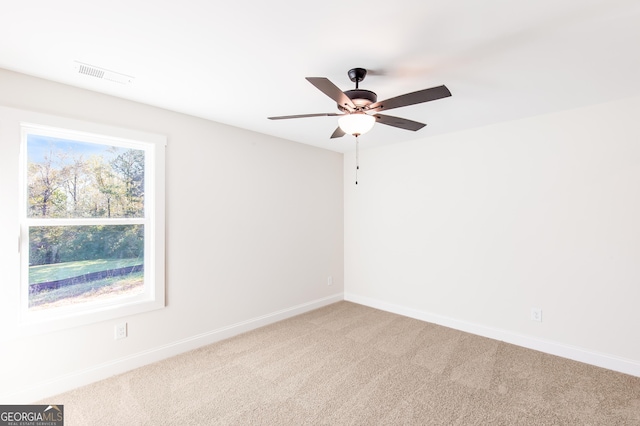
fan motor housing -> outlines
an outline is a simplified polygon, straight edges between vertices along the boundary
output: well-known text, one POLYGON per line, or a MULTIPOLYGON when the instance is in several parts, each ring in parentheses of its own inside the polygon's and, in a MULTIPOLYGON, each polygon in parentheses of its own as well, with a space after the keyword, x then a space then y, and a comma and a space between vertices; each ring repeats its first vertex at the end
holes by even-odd
MULTIPOLYGON (((368 90, 362 89, 355 89, 353 90, 348 90, 343 93, 348 96, 356 106, 359 109, 363 108, 368 105, 377 102, 377 97, 376 93, 368 90)), ((342 111, 348 111, 344 107, 338 104, 338 109, 342 111)))

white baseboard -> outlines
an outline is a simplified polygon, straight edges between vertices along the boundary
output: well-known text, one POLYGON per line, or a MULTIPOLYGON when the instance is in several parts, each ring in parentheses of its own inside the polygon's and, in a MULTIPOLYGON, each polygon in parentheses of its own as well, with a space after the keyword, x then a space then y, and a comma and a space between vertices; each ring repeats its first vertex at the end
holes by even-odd
POLYGON ((333 295, 284 309, 194 336, 117 359, 88 368, 60 376, 45 382, 38 383, 27 388, 17 390, 5 395, 0 395, 0 400, 4 404, 28 404, 122 373, 222 340, 328 305, 343 300, 343 293, 338 293, 333 295))
POLYGON ((345 292, 344 300, 431 323, 440 325, 481 336, 554 355, 619 372, 640 377, 640 362, 569 345, 537 338, 477 324, 414 309, 350 293, 345 292))

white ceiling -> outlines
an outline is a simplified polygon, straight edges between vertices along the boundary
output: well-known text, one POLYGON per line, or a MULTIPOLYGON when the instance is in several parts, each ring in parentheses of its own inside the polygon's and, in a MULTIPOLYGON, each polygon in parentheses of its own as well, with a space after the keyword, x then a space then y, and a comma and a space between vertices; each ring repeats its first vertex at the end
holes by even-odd
POLYGON ((259 1, 165 0, 112 0, 101 2, 86 0, 0 0, 0 67, 128 99, 307 144, 342 152, 354 149, 352 136, 328 140, 337 125, 337 116, 271 121, 267 116, 337 112, 334 102, 306 81, 305 77, 327 77, 344 91, 355 87, 346 75, 349 68, 360 67, 372 70, 360 87, 377 92, 379 100, 445 83, 453 97, 394 110, 391 114, 429 124, 420 131, 412 132, 378 124, 371 132, 361 137, 361 148, 392 143, 632 96, 640 95, 640 0, 429 0, 361 1, 329 0, 314 2, 286 0, 259 1), (77 61, 135 77, 129 85, 114 83, 77 73, 77 61))

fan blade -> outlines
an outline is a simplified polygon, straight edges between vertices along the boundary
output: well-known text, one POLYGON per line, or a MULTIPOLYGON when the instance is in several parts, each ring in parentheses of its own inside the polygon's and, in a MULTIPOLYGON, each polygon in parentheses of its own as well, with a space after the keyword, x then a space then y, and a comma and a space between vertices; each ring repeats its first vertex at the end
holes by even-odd
POLYGON ((387 125, 407 130, 416 131, 426 126, 426 124, 402 118, 391 116, 379 114, 372 115, 375 117, 377 122, 387 125))
POLYGON ((387 110, 395 108, 417 104, 440 99, 451 96, 451 93, 445 85, 440 86, 409 93, 385 100, 376 102, 368 106, 368 110, 387 110))
POLYGON ((268 117, 268 119, 275 120, 285 119, 300 118, 314 117, 325 116, 340 116, 345 114, 333 113, 318 113, 316 114, 308 114, 296 115, 284 116, 268 117))
POLYGON ((317 88, 336 102, 337 104, 342 106, 351 111, 355 110, 356 108, 355 104, 351 100, 350 98, 329 80, 323 77, 306 77, 307 80, 317 88))
POLYGON ((342 137, 346 134, 345 133, 340 127, 337 127, 335 131, 333 133, 330 138, 332 138, 330 139, 342 137))

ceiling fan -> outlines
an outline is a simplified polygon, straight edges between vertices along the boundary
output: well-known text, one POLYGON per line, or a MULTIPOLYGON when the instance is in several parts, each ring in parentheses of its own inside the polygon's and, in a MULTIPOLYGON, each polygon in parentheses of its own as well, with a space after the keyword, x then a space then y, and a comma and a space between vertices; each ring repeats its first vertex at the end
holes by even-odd
POLYGON ((348 75, 351 81, 355 83, 355 90, 342 91, 328 79, 323 77, 305 77, 308 81, 325 94, 336 102, 340 113, 323 113, 267 117, 272 120, 326 116, 339 116, 338 126, 330 138, 337 138, 349 134, 357 137, 371 130, 375 122, 407 130, 416 131, 422 129, 426 124, 403 118, 380 114, 378 112, 440 99, 451 96, 451 92, 443 85, 401 95, 381 101, 377 101, 377 96, 374 92, 359 88, 359 83, 363 81, 368 71, 362 68, 353 68, 348 71, 348 75))

